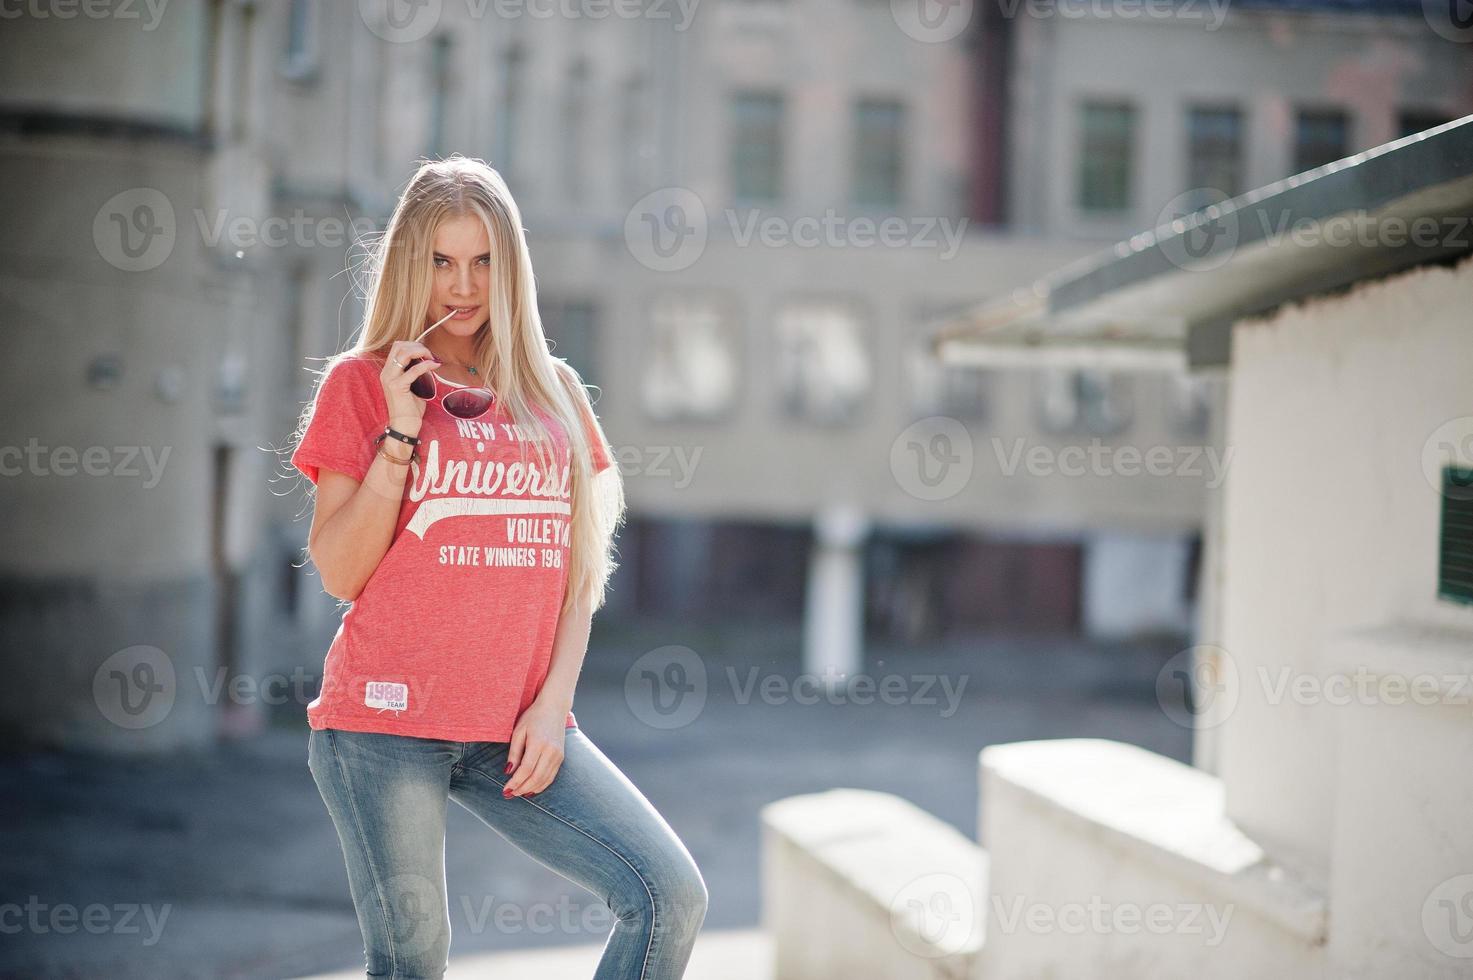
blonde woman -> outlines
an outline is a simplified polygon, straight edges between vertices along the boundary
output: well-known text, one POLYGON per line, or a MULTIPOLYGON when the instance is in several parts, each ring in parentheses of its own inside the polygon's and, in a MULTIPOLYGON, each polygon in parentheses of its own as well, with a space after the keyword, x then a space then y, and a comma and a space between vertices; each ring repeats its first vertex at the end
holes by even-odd
POLYGON ((613 533, 625 511, 622 485, 581 380, 565 362, 551 355, 539 319, 533 272, 518 209, 502 177, 484 162, 457 155, 421 166, 401 196, 368 265, 365 320, 357 345, 332 359, 298 428, 291 461, 316 487, 308 550, 327 592, 351 603, 327 655, 320 695, 309 705, 309 767, 340 838, 370 976, 441 977, 447 968, 451 933, 444 861, 446 802, 453 799, 530 856, 596 895, 616 915, 595 978, 661 980, 682 976, 708 905, 704 880, 683 843, 645 797, 579 728, 571 710, 593 614, 604 602, 613 533))

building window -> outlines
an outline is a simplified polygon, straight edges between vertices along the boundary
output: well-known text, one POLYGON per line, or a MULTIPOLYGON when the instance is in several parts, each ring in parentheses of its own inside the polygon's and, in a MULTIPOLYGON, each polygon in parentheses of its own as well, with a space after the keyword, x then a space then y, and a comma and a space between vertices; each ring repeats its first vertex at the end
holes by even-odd
POLYGON ((597 384, 597 338, 596 334, 597 318, 596 307, 592 302, 583 300, 549 300, 544 298, 540 303, 544 333, 551 343, 552 355, 566 360, 588 384, 597 384))
POLYGON ((1109 435, 1122 431, 1130 424, 1133 412, 1128 378, 1121 374, 1093 369, 1049 369, 1038 373, 1036 393, 1039 424, 1044 430, 1057 434, 1109 435))
POLYGON ((1444 466, 1441 505, 1441 526, 1439 547, 1438 592, 1440 598, 1473 605, 1473 469, 1452 465, 1444 466))
POLYGON ((1398 113, 1398 138, 1409 136, 1444 124, 1456 118, 1449 114, 1434 110, 1406 110, 1398 113))
POLYGON ((929 337, 919 336, 908 345, 907 356, 909 399, 912 421, 936 415, 974 422, 984 420, 988 413, 988 394, 993 372, 974 365, 956 365, 943 362, 930 349, 929 337))
POLYGON ((1294 161, 1294 173, 1301 173, 1340 159, 1348 154, 1348 137, 1349 123, 1347 114, 1341 109, 1307 109, 1298 111, 1296 118, 1294 161))
POLYGON ((781 408, 789 417, 824 425, 845 424, 855 421, 860 407, 872 384, 872 371, 862 318, 852 303, 814 300, 787 303, 778 313, 774 323, 781 408))
POLYGON ((513 43, 504 53, 499 63, 499 87, 498 110, 495 121, 494 147, 497 158, 491 162, 507 181, 511 181, 516 162, 515 152, 522 97, 521 89, 525 57, 520 45, 513 43))
POLYGON ((646 86, 642 77, 637 75, 624 81, 620 103, 620 136, 621 142, 620 165, 620 182, 626 196, 631 199, 641 196, 647 184, 647 161, 654 156, 651 133, 646 121, 646 86))
POLYGON ((1082 107, 1078 199, 1080 209, 1087 212, 1118 212, 1131 206, 1131 178, 1134 131, 1134 108, 1125 103, 1087 103, 1082 107))
POLYGON ((283 75, 295 81, 309 81, 316 73, 318 66, 318 13, 316 0, 290 0, 287 15, 285 45, 280 70, 283 75))
POLYGON ((736 319, 730 308, 716 297, 703 295, 665 294, 656 299, 651 309, 649 345, 641 389, 644 410, 650 418, 660 421, 687 420, 711 421, 725 417, 735 405, 740 369, 739 340, 736 319))
POLYGON ((1204 376, 1182 373, 1168 376, 1166 382, 1166 413, 1171 430, 1180 436, 1203 437, 1208 433, 1211 416, 1212 402, 1211 383, 1204 376))
POLYGON ((736 94, 732 103, 730 167, 733 198, 743 202, 777 202, 782 196, 784 99, 780 94, 747 92, 736 94))
POLYGON ((903 148, 905 144, 905 110, 900 103, 890 100, 866 99, 856 103, 854 118, 854 143, 853 150, 854 184, 853 195, 855 203, 864 206, 895 207, 899 205, 903 178, 903 148))
POLYGON ((584 170, 588 156, 586 148, 587 110, 589 98, 589 69, 587 60, 580 58, 569 69, 564 96, 562 133, 563 137, 562 172, 565 195, 570 202, 582 202, 585 192, 585 177, 584 170))
POLYGON ((1187 175, 1189 192, 1220 191, 1221 197, 1204 193, 1201 206, 1236 196, 1244 192, 1243 166, 1242 115, 1238 109, 1227 107, 1194 107, 1188 112, 1188 150, 1187 175))
POLYGON ((429 115, 428 156, 438 158, 444 155, 448 144, 447 129, 447 119, 450 101, 451 73, 451 37, 446 34, 438 34, 433 40, 431 48, 430 77, 431 102, 429 115))

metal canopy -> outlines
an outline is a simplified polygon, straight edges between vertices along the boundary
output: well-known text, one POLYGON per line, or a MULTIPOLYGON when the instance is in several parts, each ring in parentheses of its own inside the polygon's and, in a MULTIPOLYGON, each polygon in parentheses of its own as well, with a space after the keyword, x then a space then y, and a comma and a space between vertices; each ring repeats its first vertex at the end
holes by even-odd
POLYGON ((1267 312, 1283 303, 1473 249, 1473 121, 1471 115, 1266 186, 1164 224, 1054 272, 1007 297, 966 308, 939 319, 931 341, 934 353, 948 363, 1000 366, 1056 363, 1170 370, 1227 366, 1231 323, 1246 316, 1267 312))

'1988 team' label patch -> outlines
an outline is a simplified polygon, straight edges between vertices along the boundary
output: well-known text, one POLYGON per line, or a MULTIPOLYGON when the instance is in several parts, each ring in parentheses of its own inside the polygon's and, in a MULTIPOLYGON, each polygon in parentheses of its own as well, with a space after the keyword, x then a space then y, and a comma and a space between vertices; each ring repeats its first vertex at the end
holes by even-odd
POLYGON ((366 682, 365 704, 372 708, 399 711, 407 710, 408 688, 406 684, 394 682, 366 682))

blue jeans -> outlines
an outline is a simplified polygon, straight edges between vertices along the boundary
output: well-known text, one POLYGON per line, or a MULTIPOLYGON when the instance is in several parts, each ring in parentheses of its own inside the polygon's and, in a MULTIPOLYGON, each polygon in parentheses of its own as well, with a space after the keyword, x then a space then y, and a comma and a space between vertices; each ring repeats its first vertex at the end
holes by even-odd
POLYGON ((703 878, 684 844, 637 788, 575 725, 566 728, 564 761, 550 785, 533 797, 503 797, 509 742, 461 742, 329 729, 310 731, 308 765, 337 830, 346 862, 350 890, 363 936, 368 977, 441 978, 448 967, 451 928, 445 873, 446 800, 456 801, 528 855, 600 898, 616 918, 594 977, 598 980, 673 980, 682 976, 705 916, 708 895, 703 878))

